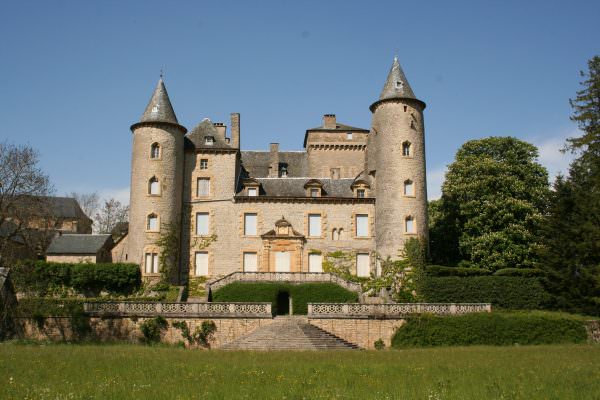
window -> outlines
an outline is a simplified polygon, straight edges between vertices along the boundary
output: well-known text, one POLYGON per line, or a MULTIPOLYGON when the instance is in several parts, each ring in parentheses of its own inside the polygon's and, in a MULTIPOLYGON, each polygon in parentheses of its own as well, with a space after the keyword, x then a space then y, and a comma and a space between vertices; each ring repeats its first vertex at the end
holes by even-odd
POLYGON ((197 213, 196 216, 196 234, 199 235, 208 235, 209 233, 209 213, 197 213))
POLYGON ((205 136, 205 145, 213 145, 214 143, 214 137, 210 136, 205 136))
POLYGON ((243 271, 246 272, 257 272, 258 270, 258 262, 257 253, 255 252, 244 252, 243 255, 243 271))
POLYGON ((209 261, 208 252, 196 252, 195 255, 195 275, 198 276, 208 276, 208 267, 209 261))
POLYGON ((332 179, 339 179, 340 177, 340 168, 331 168, 330 172, 331 178, 332 179))
POLYGON ((347 140, 352 140, 353 138, 353 134, 352 132, 348 132, 346 135, 347 140))
POLYGON ((147 230, 149 231, 153 231, 155 232, 159 230, 158 227, 158 216, 155 214, 149 214, 147 218, 147 230))
POLYGON ((153 143, 151 146, 151 151, 150 156, 152 159, 156 159, 160 158, 160 145, 157 143, 153 143))
POLYGON ((310 191, 310 197, 320 197, 320 189, 318 188, 311 188, 310 191))
POLYGON ((402 89, 403 87, 403 83, 402 81, 398 81, 396 82, 396 86, 398 89, 402 89))
POLYGON ((200 168, 201 170, 205 170, 208 169, 208 159, 201 159, 200 162, 200 168))
POLYGON ((253 236, 257 235, 257 214, 255 213, 248 213, 244 214, 244 235, 249 236, 253 236))
POLYGON ((359 237, 368 237, 369 232, 368 225, 368 215, 364 214, 357 214, 355 218, 356 220, 356 236, 359 237))
POLYGON ((258 189, 256 188, 248 188, 248 196, 253 197, 259 196, 258 195, 258 189))
POLYGON ((290 252, 275 252, 275 272, 290 272, 290 252))
POLYGON ((412 181, 410 180, 406 180, 404 183, 404 195, 407 196, 414 196, 414 185, 412 181))
POLYGON ((416 233, 415 226, 415 222, 413 217, 412 216, 408 216, 405 220, 405 232, 408 234, 416 233))
POLYGON ((148 274, 155 274, 159 273, 159 261, 158 254, 156 253, 145 253, 145 273, 148 274))
POLYGON ((309 261, 309 272, 315 272, 319 273, 323 272, 322 263, 322 255, 320 254, 309 254, 308 263, 309 261))
POLYGON ((332 240, 337 241, 335 240, 339 240, 339 236, 338 232, 336 228, 335 227, 332 231, 332 240))
POLYGON ((210 195, 210 179, 208 178, 198 178, 197 181, 197 197, 205 197, 210 195))
POLYGON ((364 189, 357 189, 357 197, 360 198, 365 198, 366 196, 366 190, 364 189))
POLYGON ((367 253, 358 253, 356 259, 356 266, 357 276, 362 277, 369 277, 370 275, 370 261, 369 254, 367 253))
POLYGON ((149 181, 149 194, 152 195, 159 195, 160 193, 160 185, 158 180, 156 177, 152 177, 149 181))
POLYGON ((278 174, 279 172, 279 177, 285 178, 288 174, 288 168, 287 164, 279 164, 279 169, 278 174))
POLYGON ((321 237, 321 215, 319 214, 309 214, 308 218, 308 222, 309 228, 308 226, 309 237, 321 237))
POLYGON ((404 142, 402 145, 402 155, 405 156, 410 156, 411 154, 411 146, 410 142, 404 142))

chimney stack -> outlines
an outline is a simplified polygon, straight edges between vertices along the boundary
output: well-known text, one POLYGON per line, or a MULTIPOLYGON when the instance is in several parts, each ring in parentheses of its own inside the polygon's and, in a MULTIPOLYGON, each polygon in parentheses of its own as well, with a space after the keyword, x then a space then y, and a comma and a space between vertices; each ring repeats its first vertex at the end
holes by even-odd
POLYGON ((212 124, 214 125, 214 126, 217 131, 218 136, 224 140, 225 140, 226 136, 226 127, 223 123, 219 122, 216 122, 212 124))
POLYGON ((336 129, 336 115, 334 114, 325 114, 323 117, 323 128, 326 129, 336 129))
POLYGON ((279 144, 277 143, 271 143, 270 146, 270 160, 269 173, 269 177, 275 178, 279 177, 279 144))
POLYGON ((231 113, 231 147, 236 148, 240 149, 240 114, 238 113, 231 113))

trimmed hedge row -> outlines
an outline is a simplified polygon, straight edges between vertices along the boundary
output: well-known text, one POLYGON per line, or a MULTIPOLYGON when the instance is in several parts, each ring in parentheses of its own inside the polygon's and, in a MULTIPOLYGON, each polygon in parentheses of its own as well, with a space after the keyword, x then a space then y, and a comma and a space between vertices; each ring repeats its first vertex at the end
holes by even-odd
POLYGON ((392 339, 392 347, 397 348, 443 346, 489 345, 526 345, 572 343, 584 343, 587 339, 587 334, 583 321, 570 317, 540 312, 536 313, 493 313, 471 314, 459 316, 423 316, 410 318, 405 325, 398 329, 392 339))
POLYGON ((82 293, 98 293, 102 291, 118 294, 129 294, 141 287, 141 273, 138 265, 127 263, 100 263, 96 264, 54 263, 42 261, 27 261, 17 264, 11 271, 11 278, 16 290, 20 292, 34 291, 42 295, 61 288, 70 288, 82 293))
POLYGON ((462 277, 451 276, 447 277, 428 277, 422 281, 420 290, 425 301, 436 303, 490 303, 495 307, 507 309, 536 309, 543 308, 549 303, 551 299, 538 278, 513 277, 509 276, 480 276, 462 277))
POLYGON ((299 315, 307 315, 307 304, 311 302, 315 303, 322 302, 341 303, 358 302, 358 294, 347 290, 338 285, 331 283, 310 283, 302 284, 280 283, 268 283, 234 282, 217 290, 212 293, 212 301, 219 302, 272 302, 272 313, 277 315, 277 297, 280 292, 287 292, 292 300, 293 313, 299 315))
POLYGON ((500 269, 494 272, 486 269, 465 267, 452 267, 437 265, 430 265, 425 267, 425 271, 428 276, 440 277, 449 276, 458 276, 462 277, 473 276, 488 276, 492 275, 497 276, 508 276, 531 277, 540 277, 544 275, 543 271, 539 269, 525 268, 510 268, 500 269))

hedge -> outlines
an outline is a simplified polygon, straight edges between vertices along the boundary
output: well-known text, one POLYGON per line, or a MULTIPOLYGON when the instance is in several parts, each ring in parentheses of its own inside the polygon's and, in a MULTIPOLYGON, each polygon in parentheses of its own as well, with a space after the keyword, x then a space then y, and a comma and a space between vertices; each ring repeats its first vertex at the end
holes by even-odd
POLYGON ((556 315, 549 313, 536 312, 538 313, 493 313, 471 314, 459 316, 430 316, 426 315, 410 318, 402 327, 397 330, 392 339, 392 347, 397 348, 443 346, 489 345, 525 345, 575 343, 584 343, 587 339, 587 334, 583 321, 572 316, 556 315))
POLYGON ((448 277, 428 277, 422 280, 420 289, 422 296, 426 302, 441 303, 490 303, 495 307, 507 309, 538 309, 547 306, 550 301, 550 295, 546 292, 538 278, 513 277, 509 276, 482 276, 460 277, 452 276, 448 277))
POLYGON ((11 278, 17 292, 36 292, 40 295, 44 295, 50 292, 66 288, 82 293, 98 293, 102 291, 117 294, 129 294, 141 287, 141 273, 138 265, 126 263, 100 263, 96 264, 54 263, 42 261, 29 261, 16 264, 11 271, 11 278))
POLYGON ((302 284, 280 283, 266 283, 234 282, 219 289, 212 293, 212 301, 219 302, 272 302, 272 313, 277 315, 277 298, 279 292, 287 292, 292 299, 293 313, 299 315, 307 315, 307 304, 311 302, 316 303, 320 302, 341 303, 358 302, 358 297, 357 293, 349 291, 336 284, 330 283, 310 283, 302 284))
POLYGON ((496 276, 508 276, 529 277, 541 277, 545 275, 544 271, 540 269, 526 268, 503 268, 505 269, 500 269, 493 273, 496 276))
POLYGON ((490 271, 485 269, 475 268, 456 267, 452 267, 437 265, 430 265, 425 267, 426 274, 430 276, 435 276, 439 277, 444 276, 481 276, 490 275, 493 273, 490 271))

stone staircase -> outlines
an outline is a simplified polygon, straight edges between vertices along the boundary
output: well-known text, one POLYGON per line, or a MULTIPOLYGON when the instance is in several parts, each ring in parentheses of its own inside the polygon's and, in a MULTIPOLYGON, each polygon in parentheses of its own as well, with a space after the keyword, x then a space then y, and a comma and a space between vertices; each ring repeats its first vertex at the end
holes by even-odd
POLYGON ((359 347, 308 323, 307 317, 288 316, 286 317, 276 317, 272 323, 258 328, 252 332, 220 347, 223 350, 300 350, 345 350, 358 349, 359 347))

